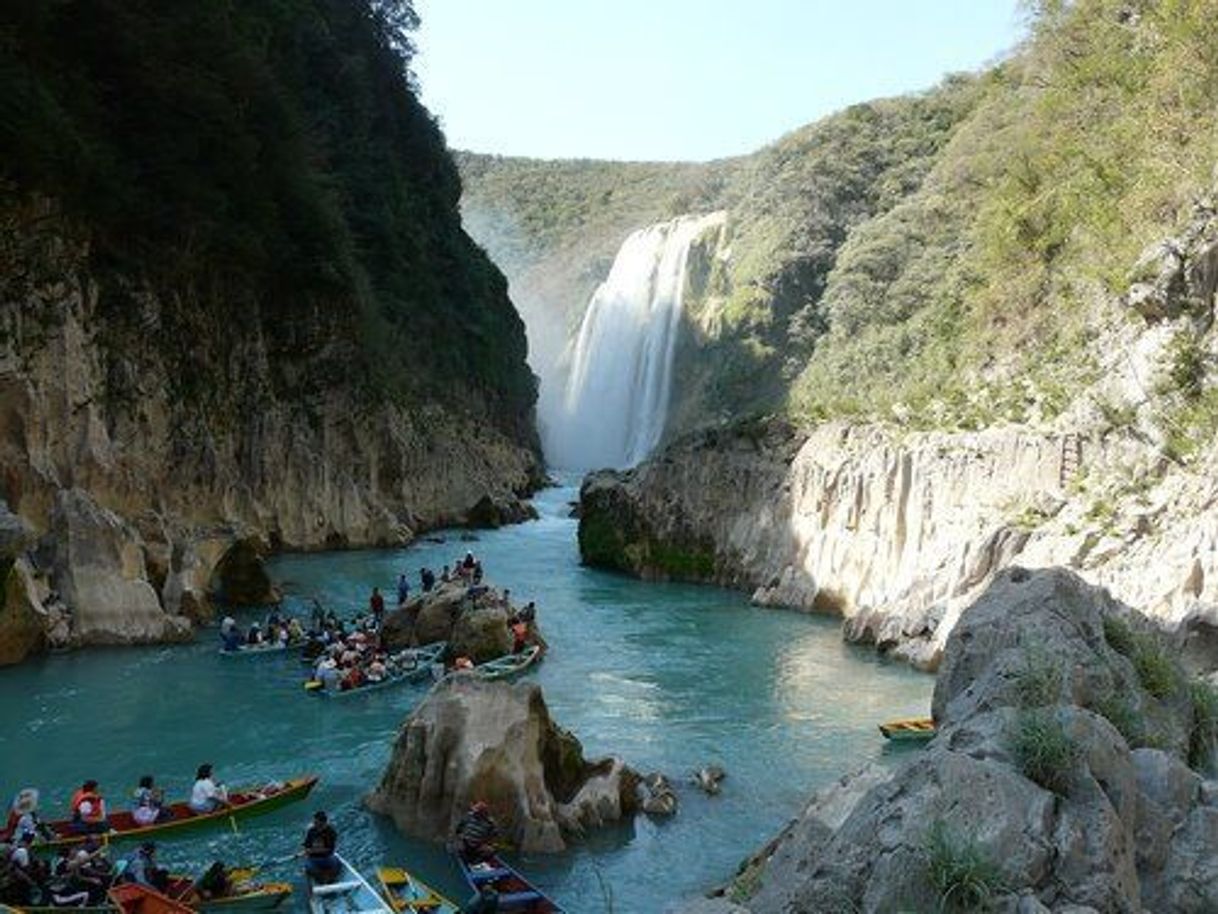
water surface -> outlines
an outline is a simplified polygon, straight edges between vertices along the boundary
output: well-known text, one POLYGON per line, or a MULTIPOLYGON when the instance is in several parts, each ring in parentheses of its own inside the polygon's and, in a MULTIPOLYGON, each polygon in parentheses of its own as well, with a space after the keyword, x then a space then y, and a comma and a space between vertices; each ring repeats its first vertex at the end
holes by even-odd
MULTIPOLYGON (((670 820, 639 819, 605 830, 561 856, 518 855, 514 861, 574 914, 650 914, 729 877, 739 862, 797 813, 810 791, 865 761, 897 758, 883 744, 874 725, 885 718, 926 713, 932 679, 843 643, 835 621, 801 614, 752 608, 740 594, 709 587, 649 584, 579 566, 574 522, 566 517, 571 487, 539 495, 540 521, 480 534, 477 542, 424 542, 407 549, 279 556, 270 563, 273 576, 284 586, 291 608, 314 596, 340 610, 364 604, 373 583, 393 594, 397 573, 451 562, 470 547, 482 558, 492 584, 510 587, 515 601, 534 599, 551 652, 535 674, 555 718, 582 740, 588 755, 616 753, 643 771, 662 770, 678 781, 697 766, 715 761, 728 771, 722 795, 711 798, 682 785, 680 812, 670 820)), ((42 788, 44 811, 62 809, 75 786, 87 776, 100 780, 112 803, 126 796, 141 774, 152 773, 175 794, 186 791, 199 762, 213 762, 221 779, 233 785, 317 771, 323 779, 309 801, 229 831, 164 842, 161 857, 181 867, 197 868, 217 857, 233 862, 276 860, 295 851, 313 808, 328 808, 340 831, 340 849, 371 872, 376 864, 405 862, 440 889, 464 895, 457 870, 440 848, 400 837, 389 822, 364 812, 359 799, 377 784, 399 724, 425 692, 414 685, 330 703, 303 694, 299 663, 293 657, 221 658, 208 632, 185 647, 94 650, 58 656, 0 672, 0 793, 10 796, 27 783, 42 788)), ((292 864, 274 873, 294 877, 292 864)))

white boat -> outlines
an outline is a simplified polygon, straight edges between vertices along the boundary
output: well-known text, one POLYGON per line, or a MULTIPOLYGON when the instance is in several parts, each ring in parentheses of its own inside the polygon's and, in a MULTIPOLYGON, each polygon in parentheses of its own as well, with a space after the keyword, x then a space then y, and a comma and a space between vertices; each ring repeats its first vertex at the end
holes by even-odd
POLYGON ((335 854, 341 866, 337 879, 329 883, 319 884, 309 880, 309 907, 311 914, 395 914, 394 910, 353 866, 340 855, 335 854))

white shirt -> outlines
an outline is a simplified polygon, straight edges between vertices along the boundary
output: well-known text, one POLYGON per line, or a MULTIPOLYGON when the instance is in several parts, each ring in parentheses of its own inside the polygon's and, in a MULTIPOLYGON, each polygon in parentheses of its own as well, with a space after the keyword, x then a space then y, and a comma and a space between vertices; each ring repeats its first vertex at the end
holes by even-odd
POLYGON ((210 777, 197 780, 192 789, 190 804, 193 808, 200 809, 210 805, 211 799, 224 799, 223 793, 210 777))

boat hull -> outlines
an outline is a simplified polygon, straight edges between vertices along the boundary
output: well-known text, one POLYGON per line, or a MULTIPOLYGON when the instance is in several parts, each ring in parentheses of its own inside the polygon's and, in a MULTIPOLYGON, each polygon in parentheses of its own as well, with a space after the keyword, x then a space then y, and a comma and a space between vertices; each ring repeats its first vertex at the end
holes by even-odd
POLYGON ((393 909, 401 914, 458 914, 459 906, 416 878, 405 868, 381 867, 377 871, 377 877, 383 896, 393 909))
POLYGON ((474 668, 472 672, 477 677, 488 680, 495 680, 508 679, 520 674, 539 661, 542 653, 541 647, 534 644, 519 654, 512 654, 489 661, 474 668))
POLYGON ((492 856, 483 862, 471 865, 457 854, 457 861, 468 884, 476 895, 487 883, 495 888, 499 896, 499 911, 523 914, 552 914, 563 911, 558 905, 542 893, 519 873, 497 856, 492 856))
POLYGON ((233 806, 212 813, 194 814, 184 802, 169 805, 175 816, 171 819, 145 826, 136 825, 128 812, 118 812, 110 816, 112 831, 90 836, 73 832, 69 821, 49 823, 57 837, 35 844, 35 850, 48 850, 82 843, 90 837, 95 837, 110 845, 142 840, 166 837, 214 827, 235 827, 235 822, 270 813, 305 798, 316 784, 318 776, 311 775, 287 780, 281 788, 273 792, 233 791, 229 795, 233 806))
POLYGON ((930 740, 936 735, 937 729, 932 718, 915 718, 889 722, 879 725, 880 731, 885 738, 897 742, 924 742, 930 740))
POLYGON ((313 884, 310 880, 308 905, 311 914, 350 914, 355 911, 361 914, 394 914, 394 910, 354 867, 340 855, 336 855, 341 867, 339 875, 333 882, 326 884, 313 884))

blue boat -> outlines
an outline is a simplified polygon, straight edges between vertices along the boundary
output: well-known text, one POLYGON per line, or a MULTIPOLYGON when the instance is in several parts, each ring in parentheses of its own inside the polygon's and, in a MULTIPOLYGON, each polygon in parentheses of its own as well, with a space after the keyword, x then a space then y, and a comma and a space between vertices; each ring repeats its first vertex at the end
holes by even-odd
POLYGON ((395 914, 393 909, 352 865, 342 857, 336 854, 342 869, 334 881, 322 884, 309 880, 309 907, 311 914, 395 914))
POLYGON ((499 911, 521 912, 525 914, 561 914, 562 909, 495 854, 481 862, 470 863, 458 854, 457 859, 463 875, 476 895, 488 884, 498 893, 499 911))
POLYGON ((304 683, 304 688, 310 694, 331 698, 339 698, 370 693, 405 683, 420 682, 428 679, 433 675, 432 667, 441 660, 447 648, 447 642, 440 641, 402 652, 394 658, 404 666, 398 672, 389 673, 378 682, 366 682, 358 687, 344 690, 325 687, 325 683, 313 677, 304 683), (405 666, 409 661, 410 667, 405 666))

